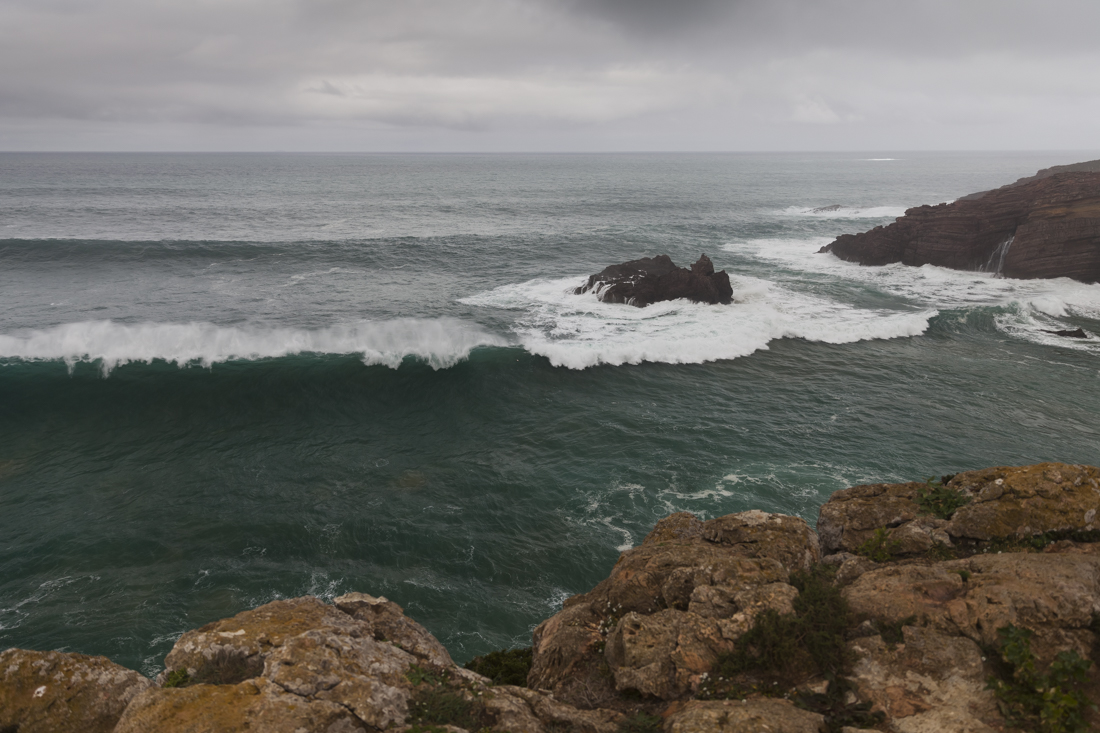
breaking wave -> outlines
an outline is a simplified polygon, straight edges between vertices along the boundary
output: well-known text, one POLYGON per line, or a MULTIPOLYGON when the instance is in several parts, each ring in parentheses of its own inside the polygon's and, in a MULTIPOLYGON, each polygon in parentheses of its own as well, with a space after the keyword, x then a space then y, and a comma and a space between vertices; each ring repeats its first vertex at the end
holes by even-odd
POLYGON ((914 336, 924 333, 936 311, 929 310, 919 312, 863 309, 792 291, 766 280, 742 276, 731 277, 736 302, 723 306, 697 304, 683 300, 655 303, 643 309, 601 302, 592 294, 574 295, 571 290, 583 282, 583 278, 541 279, 504 286, 463 299, 464 304, 522 311, 514 327, 521 344, 530 352, 547 357, 555 366, 581 369, 601 364, 618 365, 646 362, 699 363, 738 358, 766 348, 773 339, 795 338, 832 343, 914 336))
POLYGON ((456 319, 404 319, 365 321, 312 330, 290 328, 222 327, 207 323, 146 323, 127 325, 108 320, 79 322, 0 335, 0 358, 31 361, 62 360, 72 369, 77 362, 99 362, 105 375, 121 364, 160 360, 181 366, 194 365, 210 366, 218 362, 282 357, 305 353, 359 355, 365 364, 396 368, 409 356, 438 369, 450 367, 467 358, 473 349, 484 346, 505 346, 507 342, 476 325, 456 319))
POLYGON ((832 238, 818 237, 806 239, 760 239, 725 244, 722 249, 777 263, 790 270, 827 276, 831 279, 855 282, 879 292, 902 298, 916 307, 940 309, 965 309, 988 306, 1005 308, 1007 312, 997 317, 996 324, 1001 331, 1039 343, 1075 348, 1099 349, 1098 339, 1076 340, 1057 336, 1048 332, 1073 326, 1060 319, 1073 318, 1100 320, 1100 284, 1086 284, 1066 278, 1023 280, 997 277, 991 272, 962 271, 930 265, 914 267, 897 263, 873 268, 842 260, 830 254, 816 254, 821 247, 831 242, 832 238))
POLYGON ((903 206, 889 206, 857 207, 838 205, 829 205, 818 207, 806 207, 790 206, 778 213, 782 215, 831 219, 883 219, 887 218, 894 219, 903 216, 907 208, 903 206))

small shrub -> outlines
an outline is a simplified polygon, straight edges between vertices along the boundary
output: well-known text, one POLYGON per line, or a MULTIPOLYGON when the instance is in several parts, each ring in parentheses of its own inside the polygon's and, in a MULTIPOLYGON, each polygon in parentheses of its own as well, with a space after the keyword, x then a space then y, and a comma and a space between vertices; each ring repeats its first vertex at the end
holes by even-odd
POLYGON ((928 478, 925 486, 918 490, 916 502, 922 514, 932 515, 945 520, 949 519, 960 508, 970 503, 971 497, 958 490, 947 488, 941 481, 937 481, 933 478, 928 478))
POLYGON ((880 635, 884 642, 891 647, 903 642, 903 627, 914 625, 917 621, 915 614, 894 622, 889 622, 881 621, 876 623, 876 627, 879 629, 880 635))
POLYGON ((839 589, 832 583, 827 568, 819 566, 808 572, 791 573, 790 581, 800 592, 793 604, 794 614, 781 615, 770 608, 756 617, 752 628, 739 638, 735 651, 721 656, 708 678, 709 683, 705 693, 713 697, 730 697, 743 689, 728 681, 739 674, 747 672, 757 673, 777 683, 792 685, 816 673, 832 677, 842 674, 851 663, 844 636, 851 618, 848 606, 839 589))
POLYGON ((494 685, 512 685, 526 687, 528 674, 532 664, 532 647, 518 649, 493 651, 483 656, 476 657, 465 665, 466 668, 491 679, 494 685))
POLYGON ((178 669, 168 672, 162 687, 167 688, 186 687, 190 681, 190 676, 186 669, 178 669))
POLYGON ((1041 733, 1084 733, 1089 730, 1084 718, 1085 711, 1090 704, 1081 687, 1087 680, 1091 662, 1081 658, 1073 651, 1062 651, 1044 674, 1037 671, 1035 657, 1030 647, 1031 631, 1010 625, 997 630, 1001 640, 1000 657, 1009 667, 1008 673, 988 678, 988 688, 993 690, 1002 714, 1009 725, 1025 730, 1041 733))
POLYGON ((652 715, 642 711, 638 711, 619 726, 618 733, 660 733, 663 725, 663 719, 658 715, 652 715))
POLYGON ((414 664, 410 666, 405 675, 406 678, 414 685, 419 685, 424 683, 437 686, 443 684, 448 678, 446 674, 442 672, 429 670, 414 664))
POLYGON ((968 582, 972 574, 970 571, 962 568, 958 568, 953 571, 959 574, 963 582, 968 582))
POLYGON ((875 529, 875 533, 856 549, 856 553, 877 563, 890 561, 900 549, 901 543, 890 538, 888 531, 884 528, 875 529))
POLYGON ((452 725, 471 730, 475 730, 483 726, 485 714, 482 706, 468 699, 461 693, 442 685, 426 685, 418 688, 409 700, 409 721, 418 724, 452 725))

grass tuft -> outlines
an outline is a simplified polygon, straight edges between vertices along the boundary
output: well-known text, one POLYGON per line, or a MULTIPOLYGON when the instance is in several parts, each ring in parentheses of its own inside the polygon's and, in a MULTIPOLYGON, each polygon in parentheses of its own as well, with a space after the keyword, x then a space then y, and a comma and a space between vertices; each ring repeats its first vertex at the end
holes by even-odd
POLYGON ((476 657, 466 664, 466 668, 491 679, 494 685, 512 685, 526 687, 528 674, 532 665, 533 653, 531 647, 517 649, 493 651, 483 656, 476 657))

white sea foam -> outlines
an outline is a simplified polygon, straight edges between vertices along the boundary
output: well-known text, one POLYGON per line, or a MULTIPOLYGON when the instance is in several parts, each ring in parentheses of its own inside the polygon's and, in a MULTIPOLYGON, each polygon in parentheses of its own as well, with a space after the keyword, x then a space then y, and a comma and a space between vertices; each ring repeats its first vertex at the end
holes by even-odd
POLYGON ((1073 348, 1100 349, 1096 339, 1076 340, 1057 336, 1046 331, 1068 328, 1059 318, 1080 317, 1100 320, 1100 284, 1086 284, 1066 278, 1022 280, 998 277, 991 273, 956 270, 928 265, 917 267, 895 264, 876 267, 867 267, 844 261, 830 254, 817 254, 819 249, 833 240, 826 237, 808 239, 761 239, 725 244, 722 249, 782 264, 788 270, 827 275, 833 278, 858 282, 880 292, 900 297, 919 307, 939 309, 959 309, 986 306, 1011 308, 1010 312, 997 318, 997 325, 1005 332, 1039 342, 1073 348))
POLYGON ((904 215, 907 207, 901 206, 887 206, 857 207, 838 205, 833 206, 809 207, 790 206, 780 212, 781 215, 831 219, 854 219, 887 218, 895 219, 904 215))
POLYGON ((396 369, 406 357, 415 357, 436 369, 449 367, 465 359, 477 347, 506 345, 504 339, 489 333, 479 326, 455 319, 399 319, 384 321, 363 321, 313 330, 286 328, 246 327, 222 327, 207 323, 147 323, 128 325, 110 321, 79 322, 0 335, 0 358, 30 360, 62 360, 72 368, 77 362, 99 362, 105 374, 121 364, 161 360, 179 365, 199 364, 208 367, 215 363, 241 359, 251 360, 309 353, 332 354, 359 354, 365 364, 382 364, 396 369))
POLYGON ((604 303, 591 294, 575 295, 571 292, 584 278, 538 280, 503 286, 462 300, 466 304, 523 311, 514 325, 519 340, 528 351, 547 357, 553 365, 581 369, 601 364, 619 365, 646 362, 697 363, 742 357, 765 348, 772 339, 795 338, 833 343, 919 335, 925 331, 935 311, 894 311, 863 309, 789 290, 766 280, 739 276, 731 278, 736 301, 729 305, 703 305, 681 300, 656 303, 644 308, 604 303))

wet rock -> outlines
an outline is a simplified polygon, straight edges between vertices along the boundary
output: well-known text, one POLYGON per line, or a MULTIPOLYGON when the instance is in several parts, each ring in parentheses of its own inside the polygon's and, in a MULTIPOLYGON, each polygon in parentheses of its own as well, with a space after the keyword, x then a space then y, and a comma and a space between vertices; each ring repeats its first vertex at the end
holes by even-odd
POLYGON ((212 685, 202 684, 184 688, 155 688, 147 690, 136 697, 126 710, 114 733, 148 733, 152 731, 170 731, 174 733, 234 733, 248 731, 263 731, 267 733, 363 733, 369 729, 344 706, 331 702, 305 699, 286 692, 277 685, 262 678, 231 685, 212 685))
POLYGON ((1078 329, 1047 330, 1045 332, 1064 337, 1071 338, 1086 339, 1090 336, 1081 328, 1076 328, 1078 329))
POLYGON ((894 262, 915 266, 929 264, 963 270, 982 270, 1014 278, 1041 278, 1068 277, 1085 282, 1100 281, 1100 248, 1095 247, 1100 235, 1100 161, 1051 168, 998 189, 965 196, 952 203, 908 209, 895 223, 860 234, 842 235, 821 250, 864 265, 882 265, 894 262))
POLYGON ((0 653, 0 730, 26 733, 107 733, 113 730, 123 712, 132 699, 143 691, 153 687, 153 683, 142 675, 113 663, 104 657, 49 651, 43 652, 18 649, 9 649, 0 653))
POLYGON ((623 303, 643 308, 652 303, 683 298, 697 303, 728 304, 732 299, 732 288, 726 271, 715 272, 711 260, 705 254, 689 269, 677 267, 666 254, 651 258, 645 258, 607 267, 599 273, 592 275, 585 285, 575 289, 577 295, 594 290, 601 301, 612 303, 623 303))
POLYGON ((822 715, 799 709, 790 701, 775 699, 744 701, 692 701, 666 719, 665 728, 666 733, 779 733, 820 733, 825 730, 825 721, 822 715))

